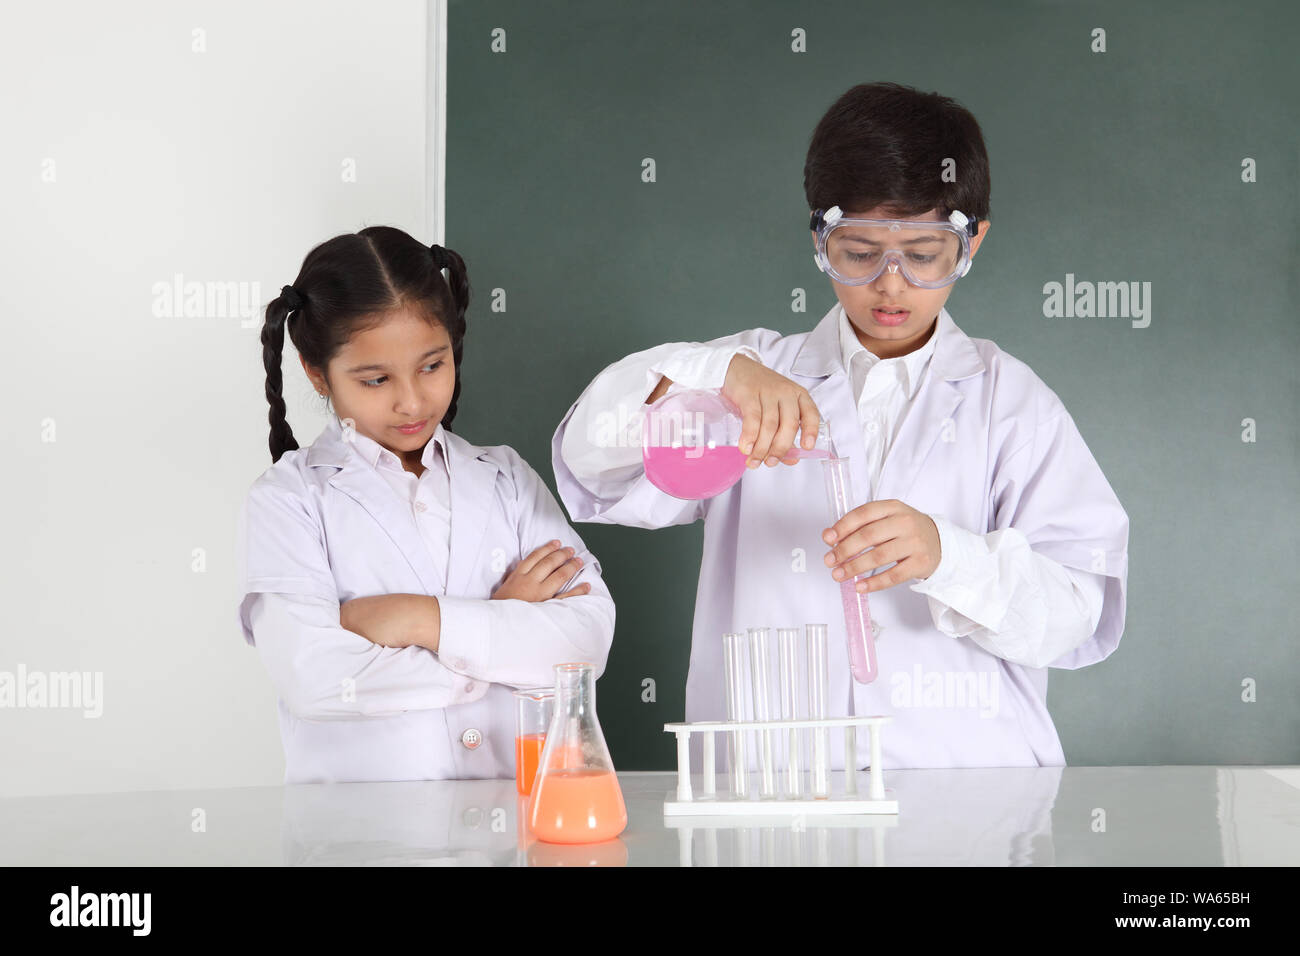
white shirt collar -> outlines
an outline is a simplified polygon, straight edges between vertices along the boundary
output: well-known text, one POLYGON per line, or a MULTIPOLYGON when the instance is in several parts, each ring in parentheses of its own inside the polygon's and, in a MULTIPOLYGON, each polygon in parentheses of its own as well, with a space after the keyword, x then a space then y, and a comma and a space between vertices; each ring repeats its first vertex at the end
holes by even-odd
POLYGON ((921 381, 925 367, 934 353, 937 336, 937 319, 926 342, 918 348, 905 355, 889 359, 880 359, 861 344, 843 307, 839 304, 839 337, 841 354, 844 368, 853 384, 855 397, 860 397, 868 372, 879 363, 892 363, 900 369, 896 374, 903 376, 901 382, 909 401, 914 397, 921 381))
MULTIPOLYGON (((354 448, 361 457, 373 467, 401 471, 405 470, 403 464, 396 454, 354 428, 351 434, 351 441, 354 448)), ((449 456, 447 452, 445 432, 440 421, 432 436, 423 449, 421 461, 426 469, 434 467, 436 450, 441 451, 442 460, 448 474, 450 474, 449 456)), ((341 429, 345 427, 335 414, 341 429)))

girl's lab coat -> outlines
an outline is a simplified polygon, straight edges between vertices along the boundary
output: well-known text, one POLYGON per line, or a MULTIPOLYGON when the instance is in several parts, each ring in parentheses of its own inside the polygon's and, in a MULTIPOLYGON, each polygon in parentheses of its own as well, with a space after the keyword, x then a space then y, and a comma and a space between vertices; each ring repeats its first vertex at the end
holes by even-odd
POLYGON ((597 560, 573 531, 539 476, 508 446, 478 447, 444 430, 450 478, 451 531, 445 595, 412 510, 347 440, 335 415, 325 429, 310 447, 288 452, 252 485, 240 515, 240 626, 248 644, 274 640, 275 647, 260 647, 278 694, 287 783, 341 781, 508 777, 514 774, 515 717, 511 688, 554 685, 554 664, 587 660, 603 673, 616 615, 597 560), (441 608, 440 652, 419 647, 385 648, 338 626, 338 606, 352 598, 395 593, 437 595, 441 608), (584 564, 565 589, 589 582, 589 594, 538 602, 487 599, 526 554, 554 538, 573 548, 584 564))
MULTIPOLYGON (((659 380, 658 370, 689 345, 672 342, 628 357, 603 372, 571 407, 553 438, 553 462, 560 496, 575 520, 653 528, 705 519, 704 549, 696 599, 684 718, 689 721, 725 719, 721 640, 725 632, 825 623, 829 626, 830 715, 893 715, 881 734, 885 768, 1064 765, 1063 750, 1046 706, 1047 666, 1027 666, 989 652, 969 637, 953 637, 938 628, 926 596, 905 582, 869 595, 872 616, 884 629, 876 646, 879 677, 871 684, 857 684, 849 674, 840 591, 821 558, 829 549, 820 536, 830 522, 821 469, 815 461, 750 471, 731 489, 707 501, 679 501, 649 484, 633 450, 601 451, 611 443, 638 446, 639 409, 582 405, 592 391, 606 397, 617 389, 597 386, 644 371, 642 400, 659 380), (580 406, 586 435, 565 433, 580 406)), ((1058 397, 1025 365, 986 340, 968 338, 944 309, 938 319, 934 352, 920 387, 882 466, 875 499, 895 499, 981 537, 990 550, 1009 545, 1094 576, 1103 587, 1100 615, 1090 637, 1049 664, 1070 670, 1105 659, 1119 643, 1125 620, 1128 518, 1058 397)), ((837 453, 851 460, 855 505, 871 500, 864 437, 839 345, 838 304, 812 331, 788 336, 757 328, 706 343, 720 350, 753 347, 764 364, 807 388, 829 426, 837 453)), ((1042 597, 1023 587, 1011 602, 1007 583, 985 578, 947 586, 953 601, 994 633, 1002 620, 1044 609, 1042 597)), ((844 767, 843 735, 831 734, 833 767, 844 767)), ((857 766, 866 767, 870 753, 863 742, 857 766)))

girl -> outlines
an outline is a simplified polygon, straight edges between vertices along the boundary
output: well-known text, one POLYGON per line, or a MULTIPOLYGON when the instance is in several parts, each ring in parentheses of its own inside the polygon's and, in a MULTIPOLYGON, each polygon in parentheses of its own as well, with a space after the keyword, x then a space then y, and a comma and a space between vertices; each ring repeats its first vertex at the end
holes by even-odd
POLYGON ((514 716, 511 688, 551 684, 554 664, 583 659, 604 670, 616 614, 597 561, 570 527, 538 474, 509 446, 477 447, 450 431, 458 403, 469 287, 463 259, 448 249, 424 246, 400 229, 378 226, 328 240, 309 252, 295 281, 268 305, 262 336, 273 465, 252 485, 240 516, 240 622, 246 641, 258 648, 277 692, 288 783, 507 777, 514 775, 514 716), (334 412, 317 441, 300 450, 286 419, 280 362, 286 326, 309 379, 334 412))

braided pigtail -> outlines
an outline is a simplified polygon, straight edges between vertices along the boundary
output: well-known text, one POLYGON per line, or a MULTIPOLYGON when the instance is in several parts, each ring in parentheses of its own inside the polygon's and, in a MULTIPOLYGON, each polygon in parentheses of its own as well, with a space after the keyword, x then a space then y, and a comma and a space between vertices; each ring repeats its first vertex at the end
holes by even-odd
POLYGON ((466 312, 470 296, 470 289, 465 263, 461 256, 454 251, 435 244, 431 249, 435 267, 441 271, 444 267, 448 274, 447 284, 450 291, 454 307, 454 314, 446 317, 447 330, 451 340, 456 378, 452 398, 442 421, 443 428, 452 432, 452 423, 455 417, 462 388, 463 351, 466 326, 466 312))
POLYGON ((268 305, 261 335, 266 376, 265 393, 270 406, 268 417, 270 426, 269 447, 273 462, 277 462, 285 452, 299 448, 287 420, 286 405, 283 396, 282 365, 283 346, 287 322, 291 313, 301 308, 304 303, 292 286, 285 286, 280 295, 268 305))

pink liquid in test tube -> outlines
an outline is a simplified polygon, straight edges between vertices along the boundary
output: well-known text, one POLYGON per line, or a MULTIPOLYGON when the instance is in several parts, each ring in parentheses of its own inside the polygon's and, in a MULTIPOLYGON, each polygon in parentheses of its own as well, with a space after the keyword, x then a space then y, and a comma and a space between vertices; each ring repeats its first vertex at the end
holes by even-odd
MULTIPOLYGON (((840 582, 841 598, 845 621, 850 668, 855 681, 866 684, 875 680, 878 672, 874 644, 874 632, 866 594, 857 592, 855 578, 840 582)), ((832 523, 849 512, 852 489, 848 459, 829 458, 823 462, 828 499, 832 513, 832 523)))
POLYGON ((858 683, 870 683, 877 678, 877 667, 871 618, 866 594, 858 593, 855 588, 856 580, 849 580, 840 583, 842 602, 845 620, 851 672, 858 683))

